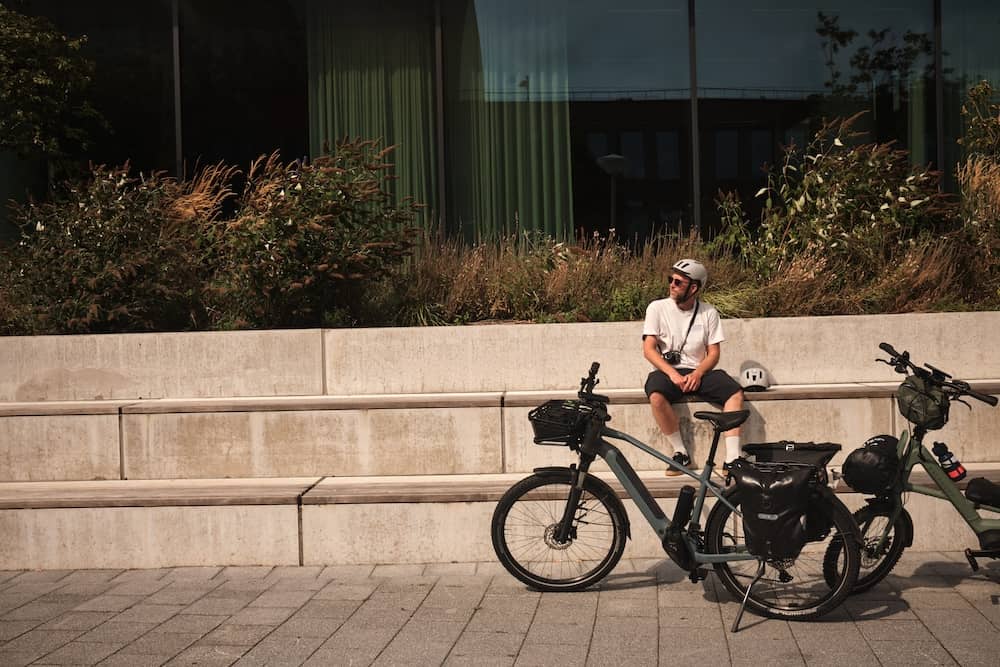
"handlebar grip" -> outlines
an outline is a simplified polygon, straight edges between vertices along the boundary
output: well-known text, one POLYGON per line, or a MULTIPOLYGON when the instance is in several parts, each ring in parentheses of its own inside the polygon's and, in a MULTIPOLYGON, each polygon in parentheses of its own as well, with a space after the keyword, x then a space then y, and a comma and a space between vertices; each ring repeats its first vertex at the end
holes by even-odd
POLYGON ((592 378, 596 376, 600 367, 599 362, 594 361, 590 367, 589 376, 592 378))
POLYGON ((972 390, 968 390, 966 393, 970 396, 991 406, 996 406, 998 402, 998 398, 995 396, 981 394, 972 390))
POLYGON ((898 357, 901 356, 894 348, 891 344, 885 342, 879 343, 879 348, 894 357, 898 357))

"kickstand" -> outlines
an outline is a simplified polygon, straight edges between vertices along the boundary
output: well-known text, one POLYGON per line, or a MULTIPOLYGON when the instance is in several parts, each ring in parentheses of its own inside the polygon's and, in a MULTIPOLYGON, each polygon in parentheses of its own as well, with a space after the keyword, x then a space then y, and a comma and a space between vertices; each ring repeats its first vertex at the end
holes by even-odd
POLYGON ((965 551, 965 555, 973 571, 976 572, 979 570, 979 565, 977 561, 977 557, 986 557, 994 559, 1000 558, 1000 549, 973 550, 967 548, 965 551))
POLYGON ((765 561, 760 559, 758 569, 755 576, 748 586, 740 607, 731 630, 734 634, 738 632, 738 627, 742 617, 748 599, 753 586, 756 584, 763 575, 765 571, 765 561))

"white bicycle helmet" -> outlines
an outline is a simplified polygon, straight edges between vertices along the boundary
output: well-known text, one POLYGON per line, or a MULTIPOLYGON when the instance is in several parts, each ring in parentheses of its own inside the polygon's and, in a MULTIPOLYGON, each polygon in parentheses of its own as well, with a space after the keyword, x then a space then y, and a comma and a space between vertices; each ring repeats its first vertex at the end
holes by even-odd
POLYGON ((740 383, 744 390, 749 391, 764 391, 769 388, 770 384, 766 370, 759 367, 750 367, 742 371, 740 379, 740 383))
POLYGON ((708 275, 707 268, 700 262, 693 259, 681 259, 673 265, 672 270, 686 276, 693 281, 698 283, 703 291, 707 285, 708 275))

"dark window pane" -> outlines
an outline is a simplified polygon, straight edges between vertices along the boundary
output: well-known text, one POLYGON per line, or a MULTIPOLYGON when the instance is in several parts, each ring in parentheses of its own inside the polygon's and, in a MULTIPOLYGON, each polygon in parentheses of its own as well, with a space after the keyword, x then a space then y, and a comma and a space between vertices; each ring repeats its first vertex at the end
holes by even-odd
POLYGON ((602 132, 589 132, 586 136, 587 153, 591 159, 595 160, 604 155, 608 154, 608 138, 606 134, 602 132))
POLYGON ((195 163, 207 164, 222 161, 244 167, 257 157, 278 150, 285 161, 300 158, 307 154, 306 48, 302 14, 298 2, 263 0, 215 0, 211 2, 181 2, 182 131, 184 156, 189 174, 195 163))
POLYGON ((641 179, 645 177, 645 154, 643 144, 643 134, 640 132, 623 132, 621 136, 622 153, 626 159, 625 166, 625 178, 632 179, 641 179))
MULTIPOLYGON (((942 37, 944 84, 944 131, 943 144, 944 154, 943 165, 946 178, 951 179, 962 154, 958 140, 963 136, 965 129, 960 112, 962 105, 966 102, 969 89, 984 79, 990 83, 995 91, 1000 91, 1000 50, 997 46, 1000 35, 1000 6, 993 0, 950 0, 942 3, 942 37)), ((954 189, 954 183, 948 183, 954 189)))
POLYGON ((715 179, 720 180, 736 180, 739 175, 739 135, 738 130, 716 130, 714 137, 715 169, 715 179))
POLYGON ((565 235, 581 231, 604 233, 613 225, 624 238, 642 237, 662 226, 661 209, 678 219, 688 210, 691 183, 678 163, 689 160, 689 122, 686 3, 679 0, 582 0, 571 3, 540 3, 533 0, 444 0, 445 116, 448 151, 449 226, 472 237, 513 231, 515 220, 521 227, 565 235), (664 127, 681 128, 668 170, 676 177, 667 187, 647 161, 655 148, 645 143, 664 127), (626 161, 624 174, 608 173, 597 161, 605 155, 622 155, 626 161))
POLYGON ((656 133, 657 147, 657 170, 658 178, 662 180, 677 180, 680 176, 680 156, 679 135, 678 131, 662 131, 656 133))
MULTIPOLYGON (((934 160, 932 3, 921 0, 901 0, 891 5, 876 5, 860 0, 845 0, 809 5, 797 0, 774 0, 762 5, 719 0, 698 0, 696 7, 698 62, 699 123, 705 137, 736 124, 755 129, 737 138, 744 156, 737 164, 735 177, 732 162, 721 162, 729 152, 716 143, 714 167, 703 163, 700 206, 709 232, 718 219, 712 203, 720 186, 737 192, 748 207, 751 220, 759 216, 759 201, 753 197, 761 182, 759 167, 769 154, 764 133, 756 136, 756 130, 778 137, 801 139, 811 136, 824 118, 843 118, 864 110, 854 127, 868 141, 893 142, 910 152, 915 165, 934 160), (734 177, 736 182, 719 182, 734 177)), ((731 134, 721 141, 733 143, 731 134)))
POLYGON ((750 144, 751 172, 753 179, 759 182, 765 180, 766 174, 764 170, 767 165, 773 164, 773 144, 772 131, 768 129, 762 130, 755 129, 751 131, 750 144))
POLYGON ((73 37, 86 35, 87 39, 83 53, 95 62, 92 90, 93 104, 109 123, 110 131, 95 131, 91 148, 79 158, 83 161, 119 165, 129 161, 135 169, 176 171, 171 8, 169 0, 152 0, 140 3, 121 0, 103 0, 99 2, 57 2, 33 0, 12 7, 17 11, 30 15, 47 17, 64 33, 73 37))

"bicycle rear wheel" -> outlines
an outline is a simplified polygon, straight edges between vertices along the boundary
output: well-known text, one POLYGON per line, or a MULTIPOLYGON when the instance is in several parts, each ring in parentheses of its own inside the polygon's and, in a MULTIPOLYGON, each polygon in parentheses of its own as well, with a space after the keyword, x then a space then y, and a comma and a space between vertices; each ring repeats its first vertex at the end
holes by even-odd
POLYGON ((562 545, 555 540, 556 528, 564 513, 572 484, 572 473, 567 469, 564 474, 531 475, 509 489, 500 500, 493 515, 491 532, 494 549, 502 565, 516 578, 534 588, 544 591, 573 591, 585 588, 605 577, 617 564, 624 550, 628 529, 628 519, 624 507, 607 484, 591 476, 586 476, 582 493, 576 508, 571 532, 568 540, 562 545))
MULTIPOLYGON (((813 502, 830 523, 830 531, 820 539, 807 543, 796 558, 778 561, 767 561, 764 574, 752 587, 746 607, 759 615, 790 620, 806 620, 822 616, 838 606, 851 592, 857 577, 860 559, 855 535, 856 529, 851 513, 837 497, 825 495, 813 502), (824 560, 832 540, 848 545, 838 553, 839 562, 833 582, 828 582, 824 569, 824 560)), ((706 531, 706 547, 709 553, 723 554, 745 549, 746 542, 742 517, 734 514, 722 501, 717 501, 708 519, 706 531)), ((725 588, 738 600, 742 600, 758 570, 759 560, 742 560, 715 564, 715 569, 725 588)), ((740 493, 734 489, 725 495, 738 510, 742 507, 740 493)))

